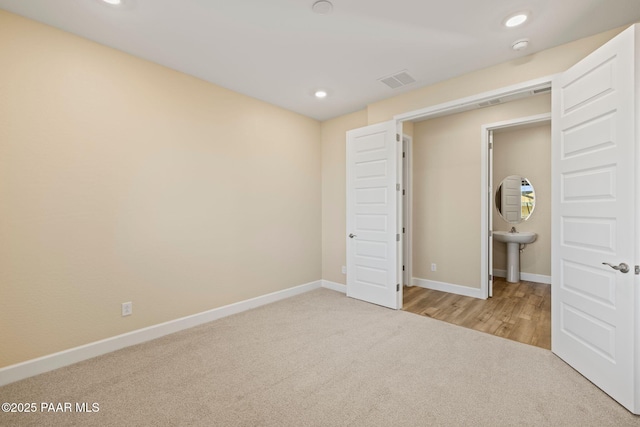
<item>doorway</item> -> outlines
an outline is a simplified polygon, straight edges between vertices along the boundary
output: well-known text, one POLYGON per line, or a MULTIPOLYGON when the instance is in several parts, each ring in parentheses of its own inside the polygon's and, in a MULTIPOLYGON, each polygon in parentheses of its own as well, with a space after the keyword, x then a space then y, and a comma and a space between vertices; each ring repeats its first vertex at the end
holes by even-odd
MULTIPOLYGON (((491 184, 495 151, 497 179, 515 173, 528 176, 536 188, 540 203, 538 207, 525 205, 526 209, 535 209, 535 216, 528 217, 522 226, 519 219, 511 225, 499 218, 495 227, 501 230, 514 225, 523 230, 535 229, 540 237, 536 251, 532 251, 533 245, 523 252, 523 278, 512 283, 507 282, 505 276, 505 251, 498 242, 486 246, 487 259, 492 260, 493 245, 498 246, 496 272, 490 262, 487 267, 488 273, 499 276, 495 281, 496 291, 493 299, 486 300, 488 295, 469 295, 452 279, 447 280, 447 269, 452 268, 440 260, 453 256, 441 256, 442 247, 429 248, 421 240, 426 237, 418 234, 415 275, 410 283, 417 286, 404 288, 403 310, 528 344, 550 349, 551 335, 550 326, 550 257, 551 143, 550 114, 546 113, 479 125, 484 117, 504 117, 511 110, 522 111, 549 110, 550 97, 520 101, 474 114, 467 114, 428 126, 427 132, 418 125, 413 127, 415 146, 403 159, 403 165, 414 164, 416 168, 451 166, 439 157, 443 149, 437 139, 445 139, 447 144, 455 144, 467 134, 475 133, 478 143, 481 138, 487 153, 484 171, 489 193, 486 215, 481 216, 490 231, 493 217, 497 214, 491 184), (467 133, 459 134, 460 121, 475 121, 467 133), (453 125, 457 129, 450 137, 447 133, 445 125, 453 125), (435 277, 420 277, 425 273, 442 274, 435 277), (410 156, 411 151, 417 154, 417 160, 410 156), (511 159, 515 155, 521 155, 523 159, 511 159), (432 163, 424 163, 427 157, 431 158, 432 163), (494 145, 489 144, 493 135, 495 140, 494 145), (427 260, 427 265, 416 265, 427 260), (432 130, 434 139, 429 139, 432 130)), ((445 210, 449 220, 451 212, 464 206, 465 200, 444 201, 440 197, 465 193, 451 188, 442 193, 432 193, 428 191, 442 191, 442 172, 412 171, 417 189, 415 220, 418 230, 431 226, 426 238, 447 226, 446 222, 432 224, 434 216, 429 208, 445 210), (434 189, 423 188, 428 180, 441 184, 434 189), (433 206, 436 200, 440 206, 433 206)), ((404 264, 411 263, 413 253, 407 251, 407 241, 411 241, 413 227, 411 223, 404 235, 405 242, 404 264)), ((472 176, 463 177, 455 186, 473 189, 472 176)), ((410 186, 404 198, 404 211, 414 212, 409 203, 413 195, 410 186)), ((446 180, 450 181, 464 172, 452 170, 446 180)), ((447 155, 460 151, 463 147, 454 147, 447 155)), ((450 167, 469 168, 466 164, 454 165, 450 167)), ((463 218, 469 221, 472 212, 467 212, 463 218)), ((449 233, 460 229, 454 220, 454 228, 449 233)), ((480 212, 476 211, 475 218, 481 218, 480 212)), ((517 203, 520 211, 520 198, 518 194, 517 203)))
MULTIPOLYGON (((467 296, 486 299, 488 295, 489 222, 493 196, 488 194, 489 153, 486 135, 488 131, 494 131, 544 120, 549 121, 551 98, 548 92, 540 89, 514 99, 500 97, 487 108, 468 109, 412 121, 411 125, 404 126, 413 139, 402 162, 409 167, 410 186, 403 186, 404 202, 403 211, 411 213, 411 220, 402 224, 404 247, 403 263, 407 277, 402 283, 467 296)), ((549 157, 545 166, 549 176, 549 157)), ((549 198, 550 189, 545 189, 545 195, 549 198)))
POLYGON ((551 113, 512 119, 482 126, 483 150, 488 150, 485 163, 488 200, 486 216, 483 216, 483 224, 487 231, 487 245, 486 258, 488 273, 486 280, 487 297, 493 296, 493 279, 497 277, 506 278, 507 282, 515 283, 522 279, 530 282, 551 284, 551 113), (497 235, 501 236, 514 234, 531 233, 533 241, 528 244, 511 244, 504 242, 504 238, 496 239, 497 235), (510 253, 509 246, 514 246, 510 253))

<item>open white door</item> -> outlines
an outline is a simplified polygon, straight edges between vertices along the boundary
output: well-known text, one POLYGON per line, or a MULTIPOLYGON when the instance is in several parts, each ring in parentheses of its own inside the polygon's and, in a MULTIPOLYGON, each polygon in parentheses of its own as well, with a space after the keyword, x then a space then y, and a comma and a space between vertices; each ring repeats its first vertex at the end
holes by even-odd
POLYGON ((354 130, 347 132, 347 243, 347 295, 351 297, 387 307, 397 309, 399 302, 397 295, 401 278, 398 269, 398 256, 400 249, 398 226, 399 191, 398 160, 402 144, 396 141, 396 127, 395 120, 354 130))
POLYGON ((638 28, 631 27, 557 78, 553 85, 553 134, 552 169, 553 178, 552 227, 552 351, 633 413, 640 411, 634 383, 638 374, 634 369, 636 341, 640 332, 636 318, 636 301, 640 296, 640 289, 634 289, 637 233, 635 221, 636 178, 635 173, 638 138, 635 126, 638 116, 635 109, 637 92, 636 32, 638 28), (602 263, 610 263, 616 270, 602 263))

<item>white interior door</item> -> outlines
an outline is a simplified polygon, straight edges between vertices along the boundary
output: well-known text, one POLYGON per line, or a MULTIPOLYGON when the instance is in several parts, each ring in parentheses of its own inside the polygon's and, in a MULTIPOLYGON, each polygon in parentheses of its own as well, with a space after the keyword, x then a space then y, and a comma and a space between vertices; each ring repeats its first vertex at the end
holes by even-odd
POLYGON ((640 409, 635 392, 634 348, 640 332, 635 315, 636 301, 640 296, 640 290, 634 288, 635 242, 637 238, 635 223, 635 200, 636 196, 635 159, 638 142, 635 128, 636 54, 635 38, 637 29, 632 27, 624 32, 561 75, 553 84, 553 143, 552 166, 553 181, 552 224, 552 351, 632 412, 638 413, 640 409), (603 262, 616 266, 628 264, 629 272, 613 270, 603 262))
POLYGON ((347 132, 347 243, 347 296, 395 309, 399 308, 397 294, 401 278, 398 273, 398 256, 401 248, 398 227, 399 194, 398 157, 402 144, 396 140, 396 126, 394 120, 347 132))

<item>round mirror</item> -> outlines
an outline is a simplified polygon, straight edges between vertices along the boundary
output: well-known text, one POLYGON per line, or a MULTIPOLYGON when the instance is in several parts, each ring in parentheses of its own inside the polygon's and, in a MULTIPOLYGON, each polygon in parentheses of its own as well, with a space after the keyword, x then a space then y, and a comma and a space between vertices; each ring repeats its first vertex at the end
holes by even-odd
POLYGON ((510 224, 517 224, 528 219, 531 215, 535 207, 535 193, 533 187, 528 179, 524 177, 516 175, 512 175, 505 178, 498 187, 496 191, 495 200, 496 207, 502 218, 510 224))

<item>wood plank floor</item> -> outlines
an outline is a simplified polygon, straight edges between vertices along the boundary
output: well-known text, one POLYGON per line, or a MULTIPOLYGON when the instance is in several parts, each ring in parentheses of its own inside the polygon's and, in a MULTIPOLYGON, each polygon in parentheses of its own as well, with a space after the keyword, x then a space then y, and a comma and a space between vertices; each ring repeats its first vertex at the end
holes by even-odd
POLYGON ((550 285, 524 281, 517 283, 508 283, 502 278, 497 278, 494 282, 494 297, 485 300, 416 287, 404 287, 403 310, 494 335, 547 349, 551 348, 551 300, 550 285))

